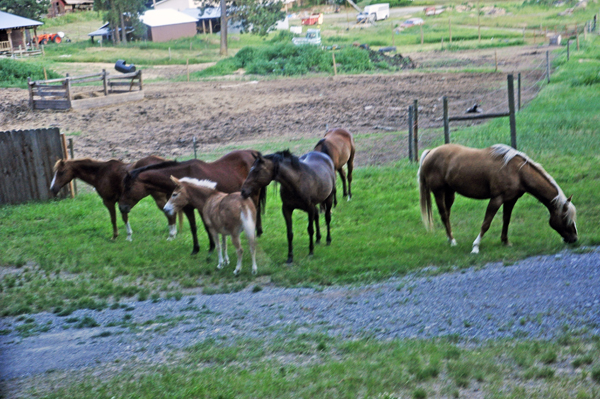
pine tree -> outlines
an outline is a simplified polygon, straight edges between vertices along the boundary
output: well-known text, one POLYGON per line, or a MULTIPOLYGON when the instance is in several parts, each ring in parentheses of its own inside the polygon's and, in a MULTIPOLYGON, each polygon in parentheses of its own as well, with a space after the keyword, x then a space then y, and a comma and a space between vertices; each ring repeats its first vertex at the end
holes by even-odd
POLYGON ((49 0, 0 0, 0 11, 4 11, 15 15, 35 20, 40 19, 48 13, 50 2, 49 0))

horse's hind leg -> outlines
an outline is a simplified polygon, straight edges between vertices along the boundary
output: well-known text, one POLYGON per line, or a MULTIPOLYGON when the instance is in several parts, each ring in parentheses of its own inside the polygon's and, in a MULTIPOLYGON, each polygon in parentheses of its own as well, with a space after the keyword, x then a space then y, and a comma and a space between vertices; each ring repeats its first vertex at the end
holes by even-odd
POLYGON ((331 237, 330 228, 331 218, 332 200, 331 196, 326 199, 325 214, 326 225, 327 229, 327 233, 326 244, 330 245, 332 240, 331 237))
POLYGON ((241 271, 242 267, 242 263, 243 251, 241 244, 240 237, 239 233, 235 234, 231 235, 232 242, 233 244, 236 249, 237 259, 237 263, 235 271, 234 269, 234 273, 237 277, 241 271))
POLYGON ((339 175, 342 182, 343 190, 343 195, 344 197, 348 195, 346 179, 346 174, 344 170, 343 171, 343 166, 338 169, 338 171, 339 175))
POLYGON ((288 245, 288 258, 286 262, 289 264, 293 262, 293 233, 292 218, 293 208, 285 207, 287 206, 282 206, 282 211, 286 224, 287 235, 288 245))
POLYGON ((316 244, 319 244, 321 239, 321 235, 319 221, 319 210, 317 206, 315 206, 314 217, 314 221, 316 233, 316 244))
POLYGON ((221 235, 222 239, 222 247, 224 251, 224 261, 225 265, 229 265, 230 261, 230 260, 228 256, 227 245, 227 236, 223 234, 221 235))
POLYGON ((501 242, 505 245, 509 246, 511 245, 508 239, 508 229, 513 209, 518 199, 519 198, 503 203, 503 224, 501 236, 501 242))
POLYGON ((351 191, 351 187, 353 176, 353 165, 355 152, 353 150, 347 163, 347 169, 348 169, 347 173, 348 189, 348 200, 349 202, 352 196, 351 191))
POLYGON ((502 197, 495 197, 490 200, 487 207, 485 217, 479 234, 473 243, 473 248, 471 253, 475 254, 479 253, 479 249, 480 243, 482 238, 489 228, 494 217, 501 205, 503 201, 502 197))
MULTIPOLYGON (((256 247, 255 224, 253 216, 257 216, 249 209, 247 208, 242 210, 241 219, 242 223, 242 227, 246 235, 249 244, 252 261, 252 274, 257 275, 256 254, 256 247)), ((258 214, 258 211, 255 213, 258 214)))
POLYGON ((308 215, 308 229, 307 229, 309 237, 309 256, 312 256, 314 253, 314 244, 313 240, 314 232, 314 228, 313 226, 315 218, 316 208, 315 206, 309 206, 307 211, 308 215))
POLYGON ((452 234, 451 226, 450 221, 450 210, 454 200, 455 192, 437 191, 433 193, 434 195, 442 223, 444 224, 446 231, 448 240, 452 246, 456 246, 457 243, 452 234))

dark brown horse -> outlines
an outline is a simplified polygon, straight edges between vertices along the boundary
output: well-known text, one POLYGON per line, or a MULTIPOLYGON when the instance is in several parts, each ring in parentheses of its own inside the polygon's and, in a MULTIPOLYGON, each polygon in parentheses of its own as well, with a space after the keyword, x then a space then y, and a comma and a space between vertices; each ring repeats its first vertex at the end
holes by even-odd
POLYGON ((472 253, 478 253, 481 239, 488 229, 499 208, 503 205, 503 222, 501 241, 508 246, 508 228, 512 211, 518 199, 525 193, 529 193, 546 206, 550 213, 550 226, 560 234, 565 242, 572 243, 578 239, 576 224, 576 210, 571 201, 571 197, 567 198, 556 182, 544 169, 525 154, 501 143, 485 149, 475 149, 453 144, 447 144, 424 152, 421 157, 419 171, 420 203, 424 224, 429 228, 433 227, 432 209, 430 192, 433 192, 442 221, 445 226, 448 239, 452 246, 457 245, 450 227, 450 212, 456 193, 473 199, 490 199, 480 233, 473 243, 472 253))
POLYGON ((177 186, 164 208, 164 212, 173 214, 187 205, 191 205, 200 212, 213 239, 217 243, 219 260, 217 268, 221 269, 224 265, 229 264, 226 236, 231 236, 237 253, 237 266, 233 273, 237 275, 241 272, 243 251, 240 240, 240 233, 245 232, 249 243, 252 260, 252 273, 257 275, 257 269, 255 251, 255 228, 257 212, 253 201, 248 198, 242 198, 240 192, 226 194, 216 190, 216 183, 208 180, 201 180, 190 178, 177 179, 170 177, 177 186), (221 246, 218 235, 222 234, 222 244, 221 246), (221 254, 224 246, 225 257, 221 254))
POLYGON ((348 201, 352 198, 351 189, 353 166, 355 151, 355 144, 352 134, 344 129, 338 128, 328 130, 323 139, 320 140, 314 148, 314 151, 319 151, 325 153, 332 159, 335 168, 340 175, 343 187, 343 195, 348 197, 348 201), (346 174, 343 169, 343 165, 347 165, 347 187, 346 184, 346 174))
MULTIPOLYGON (((123 190, 123 179, 129 170, 153 164, 164 162, 165 159, 154 156, 150 156, 133 163, 126 164, 118 160, 100 161, 89 159, 61 160, 57 161, 54 167, 55 174, 51 184, 50 190, 56 195, 62 187, 75 178, 82 180, 95 188, 109 211, 113 228, 113 240, 118 236, 118 230, 116 222, 116 204, 123 190)), ((152 192, 153 197, 158 207, 162 210, 168 199, 164 193, 152 192)), ((128 219, 127 213, 122 213, 122 217, 127 229, 127 240, 132 241, 132 231, 128 219)), ((168 217, 170 229, 170 238, 174 237, 177 231, 174 217, 168 217)))
POLYGON ((313 239, 314 230, 313 221, 316 228, 316 242, 320 243, 319 216, 318 205, 324 208, 327 227, 327 246, 331 243, 330 225, 332 204, 334 203, 336 191, 335 185, 336 176, 334 166, 330 157, 322 153, 313 151, 298 158, 287 150, 264 156, 259 154, 251 169, 249 174, 241 189, 244 198, 254 195, 274 180, 281 184, 280 193, 282 201, 282 211, 286 222, 288 245, 288 256, 287 263, 293 263, 293 243, 292 214, 295 209, 300 209, 308 213, 309 255, 313 255, 314 248, 313 239))
MULTIPOLYGON (((124 190, 119 200, 119 207, 122 213, 128 213, 134 205, 152 192, 162 192, 169 198, 176 187, 175 183, 171 180, 171 176, 178 178, 188 177, 203 180, 210 180, 217 183, 217 190, 226 193, 238 192, 247 176, 255 158, 260 153, 252 150, 239 150, 230 153, 213 162, 209 163, 198 160, 191 160, 183 162, 171 161, 139 168, 127 173, 124 179, 124 190)), ((193 240, 193 255, 199 251, 197 232, 194 209, 191 205, 182 209, 189 221, 193 240)), ((252 197, 258 212, 256 224, 258 237, 262 234, 260 211, 264 206, 266 191, 262 190, 252 197)), ((215 246, 212 236, 208 234, 210 243, 209 248, 210 253, 214 250, 215 246)))

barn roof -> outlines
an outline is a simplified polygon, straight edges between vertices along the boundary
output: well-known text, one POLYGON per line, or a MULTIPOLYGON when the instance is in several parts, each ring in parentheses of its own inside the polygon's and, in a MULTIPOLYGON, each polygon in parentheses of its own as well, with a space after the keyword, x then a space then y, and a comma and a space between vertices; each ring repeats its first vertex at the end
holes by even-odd
POLYGON ((41 22, 19 16, 1 11, 0 12, 0 29, 12 29, 16 28, 29 27, 43 25, 43 23, 41 22))
POLYGON ((173 9, 162 9, 160 10, 149 10, 144 13, 140 18, 143 23, 151 27, 155 27, 188 23, 197 21, 195 18, 173 9))

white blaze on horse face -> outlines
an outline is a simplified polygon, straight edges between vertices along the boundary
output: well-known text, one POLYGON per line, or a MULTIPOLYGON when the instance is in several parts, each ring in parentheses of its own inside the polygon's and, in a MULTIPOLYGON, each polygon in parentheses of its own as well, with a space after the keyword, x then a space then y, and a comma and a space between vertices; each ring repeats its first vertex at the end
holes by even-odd
POLYGON ((173 215, 174 213, 174 209, 173 205, 170 200, 169 200, 165 206, 164 205, 163 211, 169 214, 169 215, 173 215))
POLYGON ((56 182, 56 179, 57 173, 55 173, 53 179, 51 183, 50 188, 51 189, 53 188, 56 182))
POLYGON ((473 248, 471 253, 474 254, 478 254, 479 252, 479 247, 481 240, 481 232, 477 237, 473 243, 473 248))

